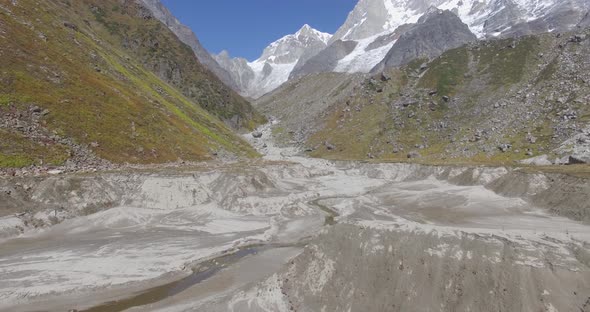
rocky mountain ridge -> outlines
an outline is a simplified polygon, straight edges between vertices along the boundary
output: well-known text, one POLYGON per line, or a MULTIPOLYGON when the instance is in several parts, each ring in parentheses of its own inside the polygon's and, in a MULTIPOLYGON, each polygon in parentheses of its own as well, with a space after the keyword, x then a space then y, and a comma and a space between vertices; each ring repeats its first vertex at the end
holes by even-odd
POLYGON ((178 21, 170 11, 162 4, 160 0, 139 0, 153 15, 165 25, 184 43, 192 48, 200 62, 211 71, 225 84, 234 90, 239 91, 238 87, 232 78, 229 72, 220 66, 206 49, 201 44, 192 30, 178 21))

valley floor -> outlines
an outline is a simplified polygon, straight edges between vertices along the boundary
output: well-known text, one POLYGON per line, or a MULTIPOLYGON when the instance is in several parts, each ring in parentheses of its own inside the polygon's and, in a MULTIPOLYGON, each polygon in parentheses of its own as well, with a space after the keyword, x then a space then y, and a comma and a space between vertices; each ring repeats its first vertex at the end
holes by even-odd
MULTIPOLYGON (((564 206, 550 212, 528 199, 555 189, 551 175, 515 173, 505 168, 419 166, 412 164, 372 164, 356 162, 335 162, 298 156, 297 150, 273 146, 270 124, 264 127, 261 139, 246 138, 265 155, 265 161, 248 164, 232 164, 224 168, 209 168, 87 175, 70 193, 80 207, 97 198, 109 197, 113 204, 91 213, 71 211, 62 223, 36 230, 17 216, 0 217, 0 311, 70 310, 95 311, 393 311, 590 311, 590 227, 586 215, 578 218, 564 206), (20 226, 22 234, 13 232, 20 226)), ((41 181, 31 185, 31 200, 47 203, 51 188, 41 181)), ((52 211, 40 210, 34 213, 37 219, 50 218, 52 211)))

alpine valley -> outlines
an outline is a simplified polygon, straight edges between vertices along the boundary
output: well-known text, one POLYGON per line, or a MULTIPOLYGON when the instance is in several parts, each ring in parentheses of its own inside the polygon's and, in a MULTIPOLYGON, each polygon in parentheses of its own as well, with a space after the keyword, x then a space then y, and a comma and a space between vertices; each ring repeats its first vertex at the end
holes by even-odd
MULTIPOLYGON (((590 311, 590 0, 360 0, 332 35, 305 24, 266 46, 256 60, 209 52, 196 36, 212 30, 188 28, 159 0, 0 0, 0 311, 254 311, 258 312, 321 311, 590 311)), ((204 0, 184 3, 204 11, 219 4, 204 0)))

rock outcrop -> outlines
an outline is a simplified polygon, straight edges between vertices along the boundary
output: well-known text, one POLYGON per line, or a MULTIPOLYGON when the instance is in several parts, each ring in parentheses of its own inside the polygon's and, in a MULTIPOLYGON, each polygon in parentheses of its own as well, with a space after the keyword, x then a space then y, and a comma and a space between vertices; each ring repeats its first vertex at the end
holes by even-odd
POLYGON ((469 42, 476 41, 477 37, 469 30, 468 26, 461 21, 460 18, 450 11, 444 11, 433 8, 420 18, 417 23, 410 28, 397 40, 382 62, 375 67, 372 71, 382 71, 383 69, 395 67, 406 64, 415 59, 420 58, 430 59, 437 56, 450 49, 456 48, 469 42))

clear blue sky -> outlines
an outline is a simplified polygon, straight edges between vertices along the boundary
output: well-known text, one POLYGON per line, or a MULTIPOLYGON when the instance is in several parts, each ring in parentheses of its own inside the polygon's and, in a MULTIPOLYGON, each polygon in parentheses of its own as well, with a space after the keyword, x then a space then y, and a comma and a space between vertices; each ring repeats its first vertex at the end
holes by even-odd
POLYGON ((193 30, 205 48, 213 53, 217 53, 224 49, 229 51, 232 56, 244 57, 250 60, 257 59, 268 44, 288 34, 296 32, 300 27, 306 23, 323 32, 334 33, 344 22, 348 14, 359 0, 164 0, 162 1, 181 22, 193 30))

